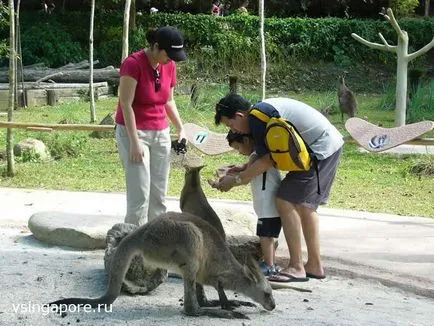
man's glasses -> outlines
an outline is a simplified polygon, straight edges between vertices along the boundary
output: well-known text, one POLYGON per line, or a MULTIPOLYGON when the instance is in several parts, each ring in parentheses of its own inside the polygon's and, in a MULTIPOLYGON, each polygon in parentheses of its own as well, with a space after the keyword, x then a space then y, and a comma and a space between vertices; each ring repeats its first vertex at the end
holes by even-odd
POLYGON ((155 80, 155 92, 158 92, 160 89, 161 88, 160 73, 158 69, 158 68, 154 69, 153 68, 153 72, 155 80))

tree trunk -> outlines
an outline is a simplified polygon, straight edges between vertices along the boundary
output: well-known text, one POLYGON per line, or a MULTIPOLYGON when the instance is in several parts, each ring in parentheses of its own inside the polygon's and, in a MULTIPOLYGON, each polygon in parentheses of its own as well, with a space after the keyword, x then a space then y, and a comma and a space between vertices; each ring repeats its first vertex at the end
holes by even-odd
POLYGON ((124 15, 123 25, 122 50, 122 55, 121 62, 123 62, 128 55, 129 51, 128 46, 129 48, 129 16, 131 4, 131 0, 126 0, 125 4, 124 15))
MULTIPOLYGON (((89 83, 90 101, 90 122, 92 123, 96 121, 95 102, 95 93, 93 85, 93 64, 91 64, 89 69, 90 75, 89 83)), ((89 62, 92 63, 93 61, 93 42, 94 26, 95 4, 95 0, 91 0, 91 11, 90 24, 89 47, 89 62)))
POLYGON ((131 0, 130 15, 129 22, 129 26, 130 30, 135 30, 136 28, 136 0, 131 0))
MULTIPOLYGON (((14 0, 9 0, 9 13, 10 27, 9 66, 9 94, 8 117, 8 122, 12 122, 13 111, 15 107, 15 86, 16 82, 15 78, 16 74, 16 64, 15 23, 15 19, 14 0)), ((13 136, 12 129, 8 128, 7 131, 6 147, 7 155, 7 175, 11 177, 15 176, 15 170, 13 148, 13 136)))
POLYGON ((404 126, 406 123, 407 92, 407 85, 408 63, 408 34, 404 30, 402 36, 398 36, 397 55, 397 71, 396 94, 395 123, 396 126, 404 126))
POLYGON ((260 23, 260 27, 261 49, 261 72, 262 94, 262 99, 265 99, 266 89, 266 55, 265 46, 264 25, 264 0, 259 0, 259 5, 260 23))
MULTIPOLYGON (((25 93, 24 83, 24 78, 22 52, 21 42, 20 25, 19 14, 20 16, 20 4, 21 0, 18 0, 17 5, 16 29, 17 39, 16 47, 17 49, 17 56, 19 59, 19 72, 21 84, 21 87, 24 91, 22 94, 23 95, 22 102, 24 108, 27 108, 26 91, 25 93)), ((17 78, 16 84, 18 85, 18 80, 17 78)), ((21 101, 17 100, 18 104, 21 101)), ((18 66, 17 69, 18 71, 18 66)))
MULTIPOLYGON (((55 82, 66 83, 89 83, 89 70, 85 69, 75 70, 43 69, 26 69, 24 72, 24 81, 35 81, 50 75, 52 76, 49 78, 55 82)), ((112 67, 108 67, 106 68, 98 69, 94 69, 93 74, 94 82, 102 82, 107 81, 111 83, 118 84, 119 82, 119 70, 112 67)), ((8 72, 6 71, 0 71, 0 83, 8 83, 9 79, 8 72)))
POLYGON ((429 17, 430 7, 430 0, 425 0, 425 10, 424 17, 429 17))
POLYGON ((381 44, 370 42, 360 37, 360 36, 352 32, 351 36, 359 42, 371 48, 377 49, 394 53, 397 55, 397 72, 396 93, 395 120, 395 124, 397 127, 405 125, 406 121, 407 93, 407 85, 408 63, 427 52, 434 47, 434 36, 432 41, 420 49, 408 55, 408 48, 409 38, 407 32, 402 30, 399 26, 394 16, 391 8, 387 8, 387 14, 383 16, 389 21, 396 32, 398 36, 398 42, 397 46, 391 46, 380 32, 379 35, 383 44, 381 44))

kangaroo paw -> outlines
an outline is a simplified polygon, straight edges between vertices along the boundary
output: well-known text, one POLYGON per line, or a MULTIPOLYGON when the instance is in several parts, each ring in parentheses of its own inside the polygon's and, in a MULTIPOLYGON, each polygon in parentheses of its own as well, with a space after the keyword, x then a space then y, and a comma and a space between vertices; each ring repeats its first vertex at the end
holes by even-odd
POLYGON ((255 304, 251 302, 235 300, 229 300, 226 302, 221 303, 222 310, 223 309, 228 310, 232 310, 235 308, 242 306, 252 307, 256 307, 256 304, 255 304))
POLYGON ((242 313, 230 310, 219 310, 202 308, 200 311, 200 315, 205 316, 217 318, 232 319, 249 319, 249 317, 242 313))

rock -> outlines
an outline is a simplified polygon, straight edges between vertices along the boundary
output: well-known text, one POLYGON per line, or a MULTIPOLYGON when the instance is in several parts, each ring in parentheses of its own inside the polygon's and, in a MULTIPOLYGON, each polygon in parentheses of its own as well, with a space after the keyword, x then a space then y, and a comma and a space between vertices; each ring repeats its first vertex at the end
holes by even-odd
POLYGON ((50 156, 47 150, 45 145, 42 141, 32 138, 28 138, 21 141, 14 146, 14 155, 20 157, 27 155, 29 156, 29 159, 44 160, 49 159, 50 156))
POLYGON ((256 235, 256 230, 257 218, 251 212, 247 210, 235 209, 229 205, 216 205, 215 203, 211 203, 211 205, 219 217, 225 230, 226 234, 231 235, 256 235))
MULTIPOLYGON (((90 137, 97 138, 113 138, 114 136, 114 127, 113 127, 113 131, 93 131, 90 135, 90 137)), ((99 125, 112 125, 114 126, 115 123, 114 118, 114 114, 107 114, 102 120, 99 125)))
POLYGON ((37 239, 51 244, 71 247, 83 249, 103 249, 106 245, 106 235, 108 230, 115 224, 123 220, 123 217, 103 215, 89 215, 50 211, 36 213, 31 216, 28 222, 28 226, 30 230, 37 239))
MULTIPOLYGON (((146 267, 143 258, 140 256, 135 256, 132 261, 126 275, 121 289, 132 294, 145 294, 152 291, 167 279, 167 271, 162 269, 158 269, 146 267)), ((112 259, 117 247, 122 239, 137 228, 137 226, 133 224, 123 223, 117 223, 107 233, 106 241, 107 245, 105 252, 104 261, 105 269, 108 273, 112 259)))
POLYGON ((246 235, 227 235, 227 242, 231 251, 240 263, 244 263, 247 257, 253 257, 256 261, 260 259, 262 255, 259 239, 260 238, 256 236, 246 235))

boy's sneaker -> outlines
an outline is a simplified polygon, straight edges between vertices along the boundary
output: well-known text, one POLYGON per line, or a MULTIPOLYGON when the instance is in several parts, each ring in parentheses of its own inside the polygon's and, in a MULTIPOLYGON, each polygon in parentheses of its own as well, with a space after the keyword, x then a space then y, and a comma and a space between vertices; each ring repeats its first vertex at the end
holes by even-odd
POLYGON ((276 269, 274 264, 271 266, 267 265, 264 261, 262 261, 259 263, 259 267, 261 271, 264 275, 264 276, 268 276, 272 275, 276 273, 276 269))

